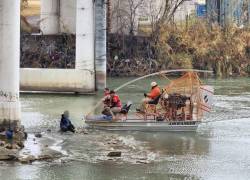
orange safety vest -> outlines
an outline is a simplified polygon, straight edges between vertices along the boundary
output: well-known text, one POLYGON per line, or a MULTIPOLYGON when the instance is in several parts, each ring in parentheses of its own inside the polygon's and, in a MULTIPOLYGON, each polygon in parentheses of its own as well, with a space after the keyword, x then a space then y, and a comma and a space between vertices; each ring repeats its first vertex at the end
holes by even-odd
POLYGON ((161 91, 159 87, 157 86, 155 87, 151 90, 149 94, 147 94, 148 97, 152 99, 154 99, 160 95, 161 93, 161 91))

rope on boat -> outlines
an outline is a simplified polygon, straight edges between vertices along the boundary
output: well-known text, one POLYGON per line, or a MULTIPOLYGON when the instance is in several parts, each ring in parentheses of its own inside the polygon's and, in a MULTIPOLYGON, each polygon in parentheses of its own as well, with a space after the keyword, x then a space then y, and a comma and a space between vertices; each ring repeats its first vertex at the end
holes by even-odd
MULTIPOLYGON (((137 81, 150 77, 158 75, 162 75, 167 73, 176 72, 194 72, 209 73, 213 73, 213 71, 204 70, 190 69, 176 69, 174 70, 166 70, 157 72, 143 76, 135 79, 123 84, 117 88, 116 87, 115 92, 117 92, 123 88, 137 81)), ((100 106, 103 100, 103 99, 104 98, 100 99, 97 103, 90 111, 87 115, 87 116, 91 114, 91 113, 95 111, 96 108, 100 106)))

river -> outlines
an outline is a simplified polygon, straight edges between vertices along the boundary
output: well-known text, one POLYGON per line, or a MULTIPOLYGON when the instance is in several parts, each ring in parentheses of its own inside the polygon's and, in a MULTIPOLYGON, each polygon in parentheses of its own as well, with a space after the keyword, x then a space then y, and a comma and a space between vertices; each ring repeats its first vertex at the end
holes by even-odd
MULTIPOLYGON (((250 78, 237 78, 233 79, 224 79, 220 80, 210 79, 206 80, 207 83, 215 87, 214 108, 212 113, 205 118, 206 123, 201 124, 196 133, 155 133, 90 131, 86 134, 62 134, 58 132, 59 121, 61 113, 65 110, 69 110, 72 121, 77 127, 83 126, 83 115, 89 111, 101 97, 101 94, 93 96, 81 95, 21 94, 22 114, 22 123, 30 134, 28 138, 33 138, 32 134, 36 132, 43 132, 43 138, 51 139, 51 147, 61 151, 65 156, 52 162, 35 162, 29 165, 21 164, 17 162, 2 162, 0 165, 0 179, 61 179, 65 180, 72 179, 76 180, 81 179, 92 180, 132 180, 136 179, 141 180, 147 179, 154 180, 171 179, 175 180, 182 179, 220 179, 250 179, 250 104, 250 78), (122 158, 111 158, 107 157, 107 153, 113 150, 118 151, 122 151, 122 158)), ((152 79, 148 79, 129 86, 118 93, 124 102, 131 100, 134 102, 140 101, 149 84, 152 79)), ((108 80, 109 87, 114 88, 130 79, 131 78, 115 78, 108 80)), ((166 83, 164 79, 158 77, 156 80, 162 86, 166 83)), ((34 143, 34 150, 39 149, 38 145, 34 143)))

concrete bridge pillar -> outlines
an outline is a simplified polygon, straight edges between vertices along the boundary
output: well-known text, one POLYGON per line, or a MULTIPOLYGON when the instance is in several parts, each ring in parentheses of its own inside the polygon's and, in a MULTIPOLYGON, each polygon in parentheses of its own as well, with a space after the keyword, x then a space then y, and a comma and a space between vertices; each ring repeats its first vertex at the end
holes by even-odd
POLYGON ((62 33, 75 34, 76 32, 76 24, 76 0, 60 0, 60 32, 62 33))
POLYGON ((95 56, 94 58, 95 51, 94 34, 94 13, 93 0, 77 0, 76 9, 76 57, 75 66, 76 70, 80 70, 89 71, 93 74, 95 70, 94 63, 95 56))
POLYGON ((43 34, 45 35, 58 34, 59 32, 59 4, 60 0, 41 0, 41 17, 40 28, 43 34))
POLYGON ((95 3, 95 24, 96 38, 95 57, 96 77, 96 85, 98 90, 104 89, 106 86, 106 40, 106 34, 107 30, 106 23, 107 25, 106 18, 106 0, 96 0, 95 3))
POLYGON ((0 123, 1 127, 17 126, 20 122, 20 113, 19 90, 19 68, 20 46, 20 0, 1 0, 0 3, 0 123))

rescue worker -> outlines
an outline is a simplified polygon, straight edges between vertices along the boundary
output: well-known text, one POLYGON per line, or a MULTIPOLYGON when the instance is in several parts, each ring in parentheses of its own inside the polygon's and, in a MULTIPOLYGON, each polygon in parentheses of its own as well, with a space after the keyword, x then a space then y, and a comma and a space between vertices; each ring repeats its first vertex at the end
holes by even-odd
POLYGON ((14 131, 10 128, 8 128, 5 132, 5 136, 7 140, 7 141, 11 146, 12 148, 13 142, 14 131))
POLYGON ((115 113, 119 113, 121 111, 122 105, 121 101, 119 97, 113 89, 112 91, 110 91, 111 102, 111 106, 110 107, 112 112, 115 113))
POLYGON ((106 87, 104 90, 104 97, 108 96, 110 93, 110 89, 106 87))
POLYGON ((142 103, 140 108, 135 110, 138 110, 136 111, 144 112, 145 110, 146 104, 160 96, 161 92, 161 90, 157 83, 155 82, 151 82, 151 91, 148 93, 144 93, 144 97, 146 97, 142 99, 142 103))
POLYGON ((70 131, 74 133, 75 132, 75 128, 74 126, 69 119, 69 111, 64 111, 64 112, 61 117, 60 125, 60 129, 63 133, 64 132, 70 131))
POLYGON ((122 108, 122 104, 120 99, 119 97, 114 90, 111 90, 110 93, 110 106, 104 107, 104 109, 102 113, 105 115, 110 116, 111 114, 114 119, 116 117, 114 116, 120 112, 122 108))
POLYGON ((104 107, 105 109, 105 107, 109 107, 111 102, 110 91, 110 89, 109 88, 105 88, 104 91, 104 97, 102 101, 103 101, 104 107))

